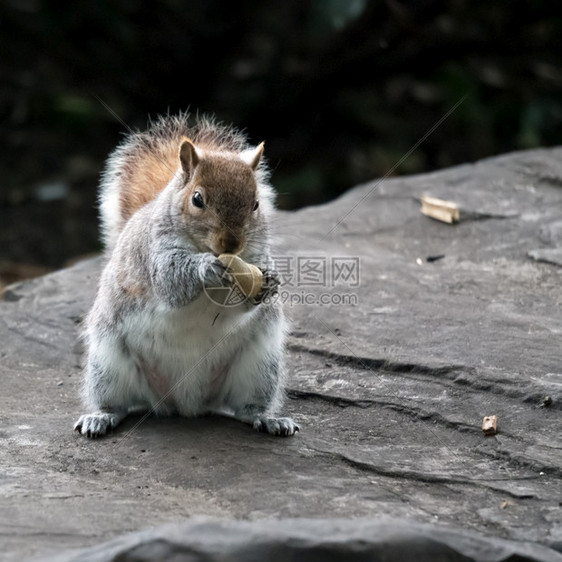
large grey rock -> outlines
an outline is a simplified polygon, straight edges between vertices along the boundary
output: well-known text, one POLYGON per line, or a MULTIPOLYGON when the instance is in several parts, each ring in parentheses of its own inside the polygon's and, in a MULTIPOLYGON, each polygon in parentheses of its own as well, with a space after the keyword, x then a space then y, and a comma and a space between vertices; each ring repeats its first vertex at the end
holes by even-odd
MULTIPOLYGON (((376 182, 356 188, 328 205, 277 215, 278 244, 276 262, 287 282, 281 296, 293 325, 289 351, 290 372, 287 408, 303 429, 292 439, 278 439, 255 433, 242 424, 223 418, 180 419, 131 418, 113 436, 91 442, 71 432, 79 413, 80 347, 77 342, 78 324, 93 299, 101 262, 94 260, 8 289, 0 306, 0 440, 0 519, 5 560, 18 560, 101 543, 124 533, 197 515, 237 519, 308 517, 393 519, 404 521, 403 541, 412 541, 408 521, 430 525, 438 534, 454 527, 497 538, 526 541, 536 559, 562 551, 562 373, 560 347, 562 267, 529 257, 560 246, 558 231, 562 206, 562 148, 519 153, 426 175, 376 182), (418 210, 422 193, 459 202, 462 222, 453 227, 426 218, 418 210), (480 428, 483 415, 497 414, 499 434, 485 438, 480 428), (324 263, 328 274, 320 277, 324 263)), ((153 547, 149 534, 144 535, 147 552, 153 547)))
POLYGON ((365 562, 369 561, 402 562, 407 559, 419 562, 484 560, 488 562, 529 561, 560 562, 562 556, 551 549, 531 544, 486 537, 473 533, 410 522, 387 520, 383 522, 361 519, 326 519, 320 520, 300 519, 264 520, 251 522, 233 521, 212 521, 196 518, 180 524, 162 526, 127 535, 98 546, 54 556, 49 562, 143 562, 172 560, 176 562, 238 562, 242 561, 263 562, 284 561, 299 562, 365 562))

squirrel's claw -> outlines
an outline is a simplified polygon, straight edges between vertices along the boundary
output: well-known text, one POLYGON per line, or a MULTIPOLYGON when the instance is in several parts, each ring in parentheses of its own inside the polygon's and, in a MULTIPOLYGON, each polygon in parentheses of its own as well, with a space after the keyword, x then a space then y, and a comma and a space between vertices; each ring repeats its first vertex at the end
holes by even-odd
POLYGON ((262 287, 260 291, 252 301, 254 305, 260 304, 263 302, 271 302, 278 294, 278 288, 280 284, 280 279, 279 275, 276 271, 259 268, 263 274, 262 287))

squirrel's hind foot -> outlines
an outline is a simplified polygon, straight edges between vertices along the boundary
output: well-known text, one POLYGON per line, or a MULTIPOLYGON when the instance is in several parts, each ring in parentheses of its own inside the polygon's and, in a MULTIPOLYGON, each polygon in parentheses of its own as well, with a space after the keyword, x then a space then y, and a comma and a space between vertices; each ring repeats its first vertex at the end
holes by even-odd
POLYGON ((273 417, 256 417, 252 424, 254 429, 259 432, 265 432, 271 435, 284 436, 291 436, 295 434, 295 432, 299 431, 299 427, 291 418, 285 417, 281 417, 277 418, 273 417))
POLYGON ((102 411, 91 414, 86 414, 81 416, 74 426, 74 430, 90 438, 96 438, 104 435, 110 430, 114 429, 124 418, 128 413, 123 411, 117 412, 104 412, 102 411))

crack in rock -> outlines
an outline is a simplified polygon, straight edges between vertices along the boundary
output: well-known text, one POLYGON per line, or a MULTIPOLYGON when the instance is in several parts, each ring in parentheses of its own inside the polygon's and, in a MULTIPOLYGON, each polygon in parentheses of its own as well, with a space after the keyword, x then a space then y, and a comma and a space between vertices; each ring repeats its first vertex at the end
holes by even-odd
POLYGON ((379 476, 415 482, 420 482, 428 484, 461 485, 473 486, 493 490, 517 499, 539 499, 536 495, 527 493, 522 496, 521 494, 502 487, 494 486, 493 482, 537 481, 539 476, 524 477, 512 478, 514 477, 492 479, 488 478, 480 480, 469 478, 457 478, 432 474, 409 470, 398 470, 382 467, 366 461, 359 460, 339 451, 330 450, 320 448, 307 443, 307 448, 320 455, 329 457, 335 459, 361 471, 375 474, 379 476))
POLYGON ((461 365, 439 366, 430 366, 421 364, 396 362, 388 359, 382 359, 351 355, 341 354, 316 348, 310 348, 306 346, 294 343, 290 343, 287 347, 291 350, 301 352, 331 360, 342 366, 348 366, 350 365, 363 370, 379 370, 389 372, 394 372, 424 374, 436 377, 452 373, 456 373, 463 370, 466 372, 475 372, 475 369, 461 365))
POLYGON ((378 406, 402 413, 410 417, 424 421, 433 421, 443 426, 461 431, 471 431, 477 434, 481 433, 481 428, 472 425, 447 419, 437 412, 431 412, 411 407, 400 401, 399 403, 387 400, 365 399, 352 399, 328 394, 297 389, 292 388, 287 390, 288 397, 292 399, 318 399, 332 404, 341 408, 356 407, 363 409, 375 406, 378 406))
MULTIPOLYGON (((423 382, 423 377, 429 377, 432 383, 443 384, 447 381, 458 387, 468 388, 475 392, 483 392, 506 396, 523 402, 540 404, 544 398, 544 391, 539 391, 521 383, 521 380, 496 380, 483 378, 476 368, 463 365, 435 366, 373 358, 341 354, 317 348, 312 348, 292 342, 287 346, 290 350, 315 356, 332 361, 340 366, 349 367, 364 371, 406 374, 423 382)), ((556 400, 548 407, 554 410, 562 410, 562 400, 556 400)))

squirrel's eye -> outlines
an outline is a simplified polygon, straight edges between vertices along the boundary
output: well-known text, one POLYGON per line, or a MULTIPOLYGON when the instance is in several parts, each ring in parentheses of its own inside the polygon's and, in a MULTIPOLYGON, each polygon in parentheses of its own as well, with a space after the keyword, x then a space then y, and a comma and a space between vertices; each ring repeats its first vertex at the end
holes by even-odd
POLYGON ((196 191, 193 195, 192 198, 192 202, 195 207, 202 208, 204 207, 204 202, 202 197, 200 193, 196 191))
POLYGON ((253 207, 253 211, 256 211, 259 207, 259 201, 256 201, 253 207))

